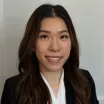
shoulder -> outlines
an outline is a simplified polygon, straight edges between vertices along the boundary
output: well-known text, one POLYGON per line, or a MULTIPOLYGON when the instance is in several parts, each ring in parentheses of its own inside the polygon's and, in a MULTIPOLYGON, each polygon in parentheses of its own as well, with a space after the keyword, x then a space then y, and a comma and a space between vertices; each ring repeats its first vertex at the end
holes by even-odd
POLYGON ((12 89, 14 86, 15 88, 18 83, 20 79, 20 74, 17 75, 13 76, 7 79, 6 79, 5 83, 4 88, 5 86, 5 85, 10 86, 12 86, 12 89))
POLYGON ((91 74, 88 70, 82 69, 80 69, 86 77, 88 80, 91 86, 91 87, 95 86, 95 83, 93 78, 91 74))
POLYGON ((13 76, 6 79, 6 81, 10 83, 14 83, 18 81, 19 80, 21 75, 19 74, 14 76, 13 76))
POLYGON ((88 70, 80 69, 80 70, 85 76, 87 78, 91 88, 95 88, 95 84, 94 80, 92 76, 88 70))
POLYGON ((88 79, 91 89, 91 100, 92 104, 99 104, 99 102, 97 98, 96 89, 95 83, 93 78, 89 71, 88 70, 80 69, 86 77, 88 79))
POLYGON ((88 70, 82 69, 80 69, 87 78, 89 81, 93 81, 92 75, 91 74, 88 70))
POLYGON ((13 103, 15 99, 16 91, 16 87, 19 81, 20 77, 20 75, 16 75, 16 76, 11 77, 6 80, 4 86, 1 99, 1 104, 13 104, 13 103))

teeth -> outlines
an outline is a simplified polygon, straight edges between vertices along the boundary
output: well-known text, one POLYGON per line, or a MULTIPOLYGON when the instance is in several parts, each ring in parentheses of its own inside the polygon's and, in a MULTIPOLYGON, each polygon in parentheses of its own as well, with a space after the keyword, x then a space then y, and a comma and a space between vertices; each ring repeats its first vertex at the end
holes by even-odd
POLYGON ((61 59, 59 58, 51 58, 49 59, 56 60, 61 59))
POLYGON ((56 63, 60 61, 62 59, 59 57, 46 57, 48 61, 52 63, 56 63))

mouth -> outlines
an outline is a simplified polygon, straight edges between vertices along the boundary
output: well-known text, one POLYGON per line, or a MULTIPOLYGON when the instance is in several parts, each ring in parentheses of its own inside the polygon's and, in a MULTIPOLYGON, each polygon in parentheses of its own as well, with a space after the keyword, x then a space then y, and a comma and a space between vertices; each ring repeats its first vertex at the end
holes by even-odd
POLYGON ((48 61, 49 62, 55 64, 55 63, 59 63, 61 61, 62 57, 58 56, 46 56, 46 58, 48 61))

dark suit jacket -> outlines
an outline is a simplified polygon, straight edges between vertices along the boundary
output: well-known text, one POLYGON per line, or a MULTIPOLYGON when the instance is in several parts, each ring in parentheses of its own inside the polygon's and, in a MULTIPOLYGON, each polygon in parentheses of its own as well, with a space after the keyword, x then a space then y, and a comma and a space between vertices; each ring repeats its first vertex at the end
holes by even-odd
MULTIPOLYGON (((15 96, 16 92, 15 94, 15 90, 19 77, 19 75, 12 77, 6 80, 4 87, 4 88, 1 100, 1 104, 14 104, 15 96)), ((96 90, 95 85, 93 79, 90 74, 87 70, 82 70, 87 78, 88 78, 89 82, 91 86, 91 104, 99 104, 98 99, 97 101, 96 90)), ((64 80, 65 84, 66 96, 66 104, 75 104, 74 101, 75 103, 74 97, 75 99, 74 94, 73 87, 71 86, 72 85, 66 82, 68 81, 64 80)))

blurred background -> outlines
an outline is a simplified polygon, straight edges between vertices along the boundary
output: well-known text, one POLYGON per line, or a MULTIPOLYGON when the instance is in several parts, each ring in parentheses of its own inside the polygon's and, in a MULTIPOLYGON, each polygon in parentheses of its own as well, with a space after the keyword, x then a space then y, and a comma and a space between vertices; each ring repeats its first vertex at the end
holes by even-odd
POLYGON ((104 28, 104 0, 0 0, 0 99, 2 98, 1 97, 4 85, 6 79, 19 73, 17 68, 18 64, 18 50, 20 42, 23 36, 26 24, 30 16, 35 9, 40 5, 44 3, 59 4, 63 5, 67 10, 72 19, 77 35, 79 41, 80 49, 80 67, 89 70, 89 71, 93 77, 94 80, 96 85, 96 90, 98 98, 100 102, 100 104, 104 104, 104 55, 104 28))

